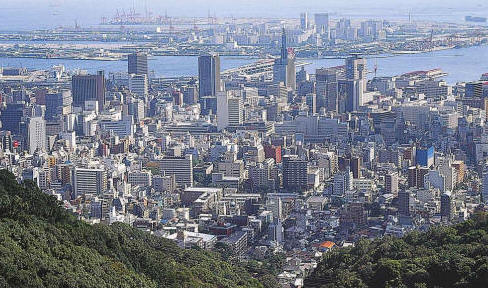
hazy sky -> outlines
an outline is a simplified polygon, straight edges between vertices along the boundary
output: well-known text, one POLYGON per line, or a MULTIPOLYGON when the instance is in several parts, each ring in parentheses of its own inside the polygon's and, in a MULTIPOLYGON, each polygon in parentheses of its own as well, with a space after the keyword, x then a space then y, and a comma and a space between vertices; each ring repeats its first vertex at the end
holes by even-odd
POLYGON ((298 1, 286 0, 165 0, 0 0, 0 29, 42 28, 64 25, 72 25, 76 19, 81 25, 87 26, 97 24, 103 16, 112 17, 117 9, 128 9, 134 6, 140 12, 144 12, 145 2, 155 15, 164 15, 165 11, 171 16, 206 16, 209 11, 219 16, 251 16, 274 17, 297 17, 300 11, 318 12, 319 11, 335 13, 339 15, 364 15, 374 17, 383 16, 387 18, 392 15, 407 15, 410 9, 414 15, 438 15, 443 17, 462 18, 461 15, 472 14, 488 16, 488 3, 484 0, 408 0, 382 0, 378 1, 364 0, 302 0, 298 1))

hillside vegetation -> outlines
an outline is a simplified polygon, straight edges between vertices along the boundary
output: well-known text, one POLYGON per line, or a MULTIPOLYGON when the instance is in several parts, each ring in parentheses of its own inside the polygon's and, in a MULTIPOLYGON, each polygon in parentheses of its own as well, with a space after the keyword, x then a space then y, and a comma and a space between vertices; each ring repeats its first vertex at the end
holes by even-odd
POLYGON ((402 238, 396 238, 388 237, 373 241, 361 240, 352 248, 339 249, 325 255, 318 267, 305 281, 305 287, 401 287, 426 287, 488 287, 488 218, 486 214, 477 214, 471 220, 455 226, 434 228, 425 233, 413 232, 402 238))
POLYGON ((263 287, 243 268, 229 264, 216 254, 196 249, 181 249, 170 241, 156 237, 123 224, 108 225, 90 225, 78 220, 61 207, 54 198, 41 192, 34 183, 28 181, 21 185, 16 182, 14 175, 2 169, 0 173, 0 287, 179 287, 263 287))

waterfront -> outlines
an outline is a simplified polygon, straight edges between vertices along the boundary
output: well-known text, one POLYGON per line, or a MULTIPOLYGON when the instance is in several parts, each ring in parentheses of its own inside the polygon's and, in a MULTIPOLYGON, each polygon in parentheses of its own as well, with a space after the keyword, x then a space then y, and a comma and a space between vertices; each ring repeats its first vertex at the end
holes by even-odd
MULTIPOLYGON (((373 71, 376 65, 377 69, 377 76, 391 76, 413 71, 440 68, 449 74, 444 79, 451 84, 463 81, 478 80, 481 74, 488 72, 488 64, 485 60, 488 56, 488 46, 473 47, 447 50, 416 54, 410 54, 390 56, 368 56, 368 70, 373 71)), ((103 70, 108 73, 128 70, 126 61, 108 61, 86 60, 54 59, 10 58, 0 58, 0 67, 25 67, 29 69, 48 69, 54 65, 62 64, 69 70, 81 69, 93 73, 99 70, 103 70)), ((156 56, 150 60, 149 64, 156 77, 197 76, 197 56, 156 56)), ((315 73, 316 68, 344 65, 344 59, 300 59, 299 62, 311 63, 305 67, 309 73, 315 73)), ((224 70, 237 67, 251 63, 258 59, 247 57, 221 57, 221 69, 224 70)), ((370 77, 375 76, 371 71, 370 77)))

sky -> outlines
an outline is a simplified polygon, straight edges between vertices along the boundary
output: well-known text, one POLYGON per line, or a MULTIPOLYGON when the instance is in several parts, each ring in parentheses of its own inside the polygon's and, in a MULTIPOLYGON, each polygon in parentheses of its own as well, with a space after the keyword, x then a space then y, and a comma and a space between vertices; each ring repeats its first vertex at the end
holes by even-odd
POLYGON ((298 1, 288 0, 149 0, 0 0, 0 30, 7 30, 45 28, 72 25, 77 21, 81 26, 92 26, 100 22, 102 16, 110 17, 114 15, 116 10, 129 9, 134 6, 138 12, 144 12, 146 6, 157 15, 162 15, 166 13, 171 16, 197 17, 215 13, 218 17, 227 16, 246 17, 244 16, 298 18, 300 11, 315 12, 328 12, 340 16, 364 16, 374 18, 384 18, 406 16, 411 11, 414 17, 426 19, 436 17, 443 21, 453 19, 453 21, 462 19, 465 15, 488 16, 488 2, 484 0, 411 0, 407 1, 403 0, 302 0, 298 1))

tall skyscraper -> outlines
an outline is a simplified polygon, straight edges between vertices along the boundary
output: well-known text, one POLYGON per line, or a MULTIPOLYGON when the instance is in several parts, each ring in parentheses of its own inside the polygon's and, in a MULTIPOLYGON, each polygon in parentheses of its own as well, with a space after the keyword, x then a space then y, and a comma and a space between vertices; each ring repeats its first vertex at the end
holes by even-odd
POLYGON ((45 151, 47 147, 46 142, 47 142, 46 135, 46 124, 45 120, 41 117, 31 117, 28 122, 28 139, 28 143, 30 155, 37 151, 45 151))
POLYGON ((130 74, 129 77, 129 90, 133 93, 142 98, 145 98, 148 94, 148 86, 149 86, 148 82, 148 78, 147 74, 130 74))
POLYGON ((193 183, 193 165, 192 161, 193 159, 191 154, 189 154, 184 157, 167 157, 163 158, 159 161, 160 163, 160 170, 165 176, 169 176, 174 175, 177 187, 192 187, 193 183))
POLYGON ((407 189, 406 191, 402 191, 398 193, 398 213, 401 215, 405 216, 409 216, 410 214, 410 209, 409 211, 410 203, 410 193, 407 189))
POLYGON ((217 93, 217 129, 220 131, 230 126, 237 126, 243 124, 243 103, 242 98, 233 96, 228 92, 224 91, 217 93))
POLYGON ((300 14, 300 28, 303 30, 308 30, 309 26, 309 24, 308 13, 306 12, 300 14))
POLYGON ((316 32, 320 34, 328 33, 329 27, 329 17, 328 13, 318 13, 314 15, 315 17, 315 22, 316 32))
POLYGON ((78 168, 73 169, 73 177, 72 175, 73 182, 74 192, 76 196, 81 195, 87 194, 91 194, 102 195, 106 191, 107 187, 107 172, 103 169, 94 169, 78 168))
POLYGON ((216 114, 216 93, 222 91, 220 72, 220 58, 218 54, 208 54, 206 55, 199 56, 198 61, 199 89, 199 101, 201 108, 201 115, 216 114))
POLYGON ((325 108, 329 111, 338 111, 338 92, 337 71, 333 69, 317 69, 316 72, 316 85, 317 105, 317 109, 325 108))
POLYGON ((293 49, 287 49, 287 38, 285 29, 283 27, 282 34, 282 41, 281 54, 280 58, 275 60, 273 68, 273 82, 278 83, 283 82, 287 88, 291 88, 294 92, 296 89, 296 72, 295 57, 293 49))
POLYGON ((353 80, 362 80, 366 78, 366 59, 361 57, 359 54, 352 54, 351 56, 346 59, 346 79, 353 80))
POLYGON ((2 110, 0 117, 2 124, 2 130, 10 131, 14 134, 20 134, 20 123, 24 114, 24 109, 25 105, 22 103, 12 103, 8 104, 4 110, 2 110))
POLYGON ((132 74, 143 75, 143 74, 148 75, 148 67, 147 54, 143 53, 133 53, 128 55, 128 74, 132 74))
POLYGON ((86 101, 98 101, 99 110, 103 110, 105 103, 105 80, 103 71, 99 71, 96 75, 76 75, 72 77, 72 85, 73 105, 79 107, 84 107, 86 101))
POLYGON ((73 102, 71 91, 65 90, 57 93, 50 93, 46 94, 46 109, 45 116, 46 120, 50 120, 63 115, 69 114, 71 111, 72 102, 73 102))
POLYGON ((448 191, 441 195, 441 217, 442 221, 450 222, 453 218, 454 217, 455 207, 452 194, 451 191, 448 191))
POLYGON ((397 195, 398 193, 398 173, 394 171, 395 172, 391 172, 385 175, 385 187, 386 193, 391 193, 389 194, 397 195))
POLYGON ((209 54, 205 55, 199 56, 198 60, 199 90, 199 97, 210 96, 216 96, 216 92, 222 91, 220 73, 220 58, 218 54, 209 54))
POLYGON ((283 188, 291 190, 301 190, 307 187, 308 180, 307 176, 308 170, 308 161, 300 159, 297 155, 288 155, 283 157, 283 188))

